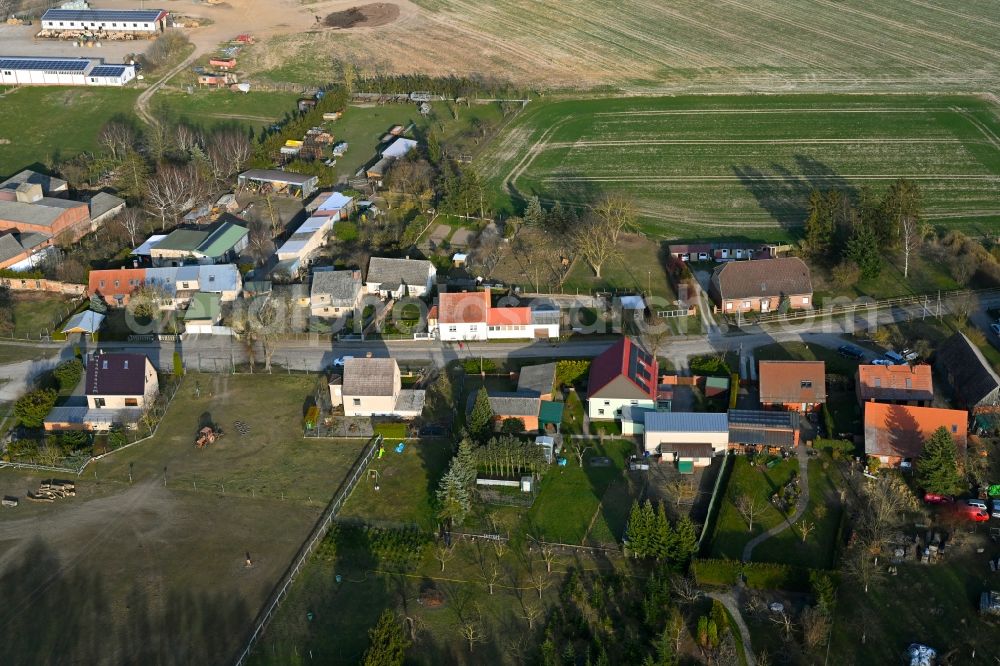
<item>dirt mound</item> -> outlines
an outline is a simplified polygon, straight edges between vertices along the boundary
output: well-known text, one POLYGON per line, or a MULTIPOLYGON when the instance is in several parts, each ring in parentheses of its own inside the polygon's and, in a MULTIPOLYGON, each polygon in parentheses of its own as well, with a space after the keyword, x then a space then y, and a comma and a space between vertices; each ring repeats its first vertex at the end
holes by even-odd
POLYGON ((328 14, 323 21, 324 26, 345 29, 359 27, 377 27, 393 22, 399 17, 400 11, 397 5, 389 3, 374 3, 328 14))

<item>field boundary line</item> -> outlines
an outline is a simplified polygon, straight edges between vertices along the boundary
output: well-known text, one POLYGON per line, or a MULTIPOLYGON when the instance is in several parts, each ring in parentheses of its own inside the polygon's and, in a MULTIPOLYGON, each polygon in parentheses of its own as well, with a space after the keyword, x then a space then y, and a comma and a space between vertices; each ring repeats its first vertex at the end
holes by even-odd
POLYGON ((264 606, 256 618, 254 628, 234 663, 238 666, 246 664, 257 642, 276 613, 303 568, 307 563, 316 547, 326 535, 347 498, 348 498, 384 439, 381 435, 376 435, 370 441, 350 469, 349 474, 341 484, 289 566, 276 585, 264 606))

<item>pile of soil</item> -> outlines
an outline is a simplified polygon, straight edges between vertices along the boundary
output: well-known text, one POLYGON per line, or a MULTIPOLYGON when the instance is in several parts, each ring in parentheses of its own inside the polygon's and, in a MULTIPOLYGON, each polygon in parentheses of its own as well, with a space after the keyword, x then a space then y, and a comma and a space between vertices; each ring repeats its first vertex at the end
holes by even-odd
POLYGON ((328 14, 323 21, 324 26, 344 29, 356 27, 378 27, 393 22, 399 17, 400 11, 397 5, 389 3, 374 3, 328 14))

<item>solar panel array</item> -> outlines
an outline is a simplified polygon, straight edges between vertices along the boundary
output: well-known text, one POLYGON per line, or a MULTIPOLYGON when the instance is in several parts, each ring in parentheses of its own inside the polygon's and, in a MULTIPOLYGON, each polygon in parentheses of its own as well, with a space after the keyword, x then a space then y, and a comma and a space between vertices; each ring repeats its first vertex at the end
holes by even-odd
POLYGON ((65 59, 53 58, 49 59, 37 58, 0 58, 0 69, 15 70, 25 70, 48 71, 71 73, 84 73, 92 61, 88 59, 65 59))
POLYGON ((125 67, 121 65, 105 65, 96 67, 87 75, 91 77, 120 77, 125 71, 125 67))
POLYGON ((42 20, 102 22, 115 22, 119 21, 126 22, 153 22, 165 11, 160 9, 140 10, 77 10, 49 9, 42 15, 42 20))

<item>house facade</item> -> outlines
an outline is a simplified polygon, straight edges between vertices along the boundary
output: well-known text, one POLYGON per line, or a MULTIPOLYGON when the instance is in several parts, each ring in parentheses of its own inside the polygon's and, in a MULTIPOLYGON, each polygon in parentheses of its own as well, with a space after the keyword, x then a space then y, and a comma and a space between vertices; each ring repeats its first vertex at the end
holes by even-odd
POLYGON ((859 404, 863 405, 867 402, 883 402, 889 404, 896 404, 916 406, 930 406, 934 398, 932 371, 930 365, 893 365, 889 366, 875 365, 858 365, 855 384, 859 404))
POLYGON ((423 410, 425 392, 421 390, 402 390, 400 371, 396 360, 391 358, 354 358, 345 360, 342 379, 338 382, 331 382, 330 387, 331 402, 335 406, 343 406, 345 416, 391 416, 401 418, 416 418, 423 410))
POLYGON ((760 361, 758 368, 760 395, 760 401, 765 409, 777 409, 790 411, 807 412, 819 409, 826 401, 825 374, 825 363, 821 361, 760 361))
POLYGON ((429 329, 437 332, 440 339, 446 341, 479 341, 493 339, 545 339, 559 336, 559 310, 534 310, 529 307, 492 307, 490 291, 448 292, 440 294, 435 317, 429 318, 429 329))
POLYGON ((134 291, 145 283, 146 269, 125 269, 93 270, 88 275, 88 296, 98 295, 109 305, 113 307, 123 307, 127 305, 134 291))
POLYGON ((690 461, 697 467, 709 465, 714 455, 727 452, 729 440, 728 416, 724 413, 662 412, 646 412, 644 420, 643 442, 645 451, 651 454, 657 453, 661 454, 663 462, 673 462, 690 461))
POLYGON ((150 407, 158 394, 158 381, 156 371, 149 359, 143 354, 111 353, 99 352, 91 355, 87 363, 85 373, 86 386, 85 391, 88 407, 92 409, 115 409, 136 408, 142 410, 150 407))
POLYGON ((613 420, 620 417, 622 408, 628 405, 656 409, 658 394, 658 364, 656 359, 631 338, 625 336, 593 360, 588 379, 588 390, 587 401, 589 418, 596 420, 613 420))
POLYGON ((756 312, 766 313, 780 311, 784 306, 793 309, 810 308, 813 304, 813 292, 809 267, 797 256, 762 260, 729 262, 716 268, 711 278, 709 293, 719 311, 725 314, 756 312))

